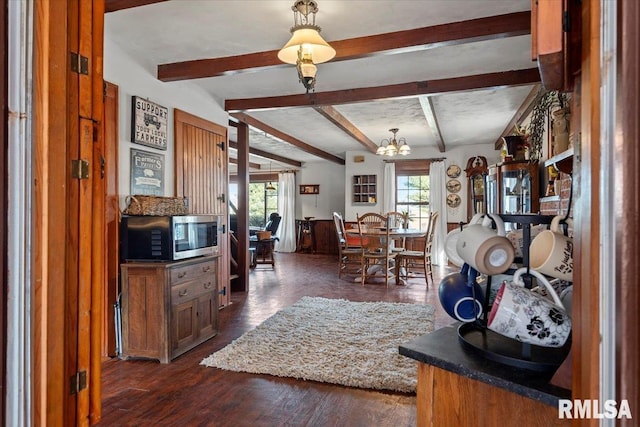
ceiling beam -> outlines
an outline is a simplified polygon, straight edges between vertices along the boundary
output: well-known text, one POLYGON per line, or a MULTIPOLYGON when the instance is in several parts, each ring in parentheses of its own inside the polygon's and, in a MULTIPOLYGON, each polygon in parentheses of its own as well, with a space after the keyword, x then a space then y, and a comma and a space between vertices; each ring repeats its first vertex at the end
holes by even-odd
MULTIPOLYGON (((261 165, 262 164, 249 162, 249 167, 253 169, 261 169, 261 165)), ((238 162, 239 161, 235 158, 233 158, 229 157, 229 163, 233 164, 237 164, 238 162)))
POLYGON ((540 84, 536 84, 532 89, 516 112, 511 120, 495 143, 494 146, 496 150, 500 150, 503 144, 502 137, 512 134, 516 125, 520 125, 527 117, 533 109, 534 103, 541 86, 540 84))
POLYGON ((125 9, 138 7, 156 3, 164 2, 169 0, 104 0, 105 9, 105 13, 113 12, 125 9))
MULTIPOLYGON (((438 25, 434 26, 354 38, 329 42, 337 52, 332 62, 382 55, 405 53, 427 49, 529 34, 531 26, 531 18, 530 11, 513 13, 438 25)), ((271 50, 240 55, 161 64, 157 68, 157 78, 164 82, 213 77, 254 71, 268 67, 291 67, 283 63, 277 57, 278 50, 271 50)))
POLYGON ((428 94, 432 95, 436 94, 484 89, 505 86, 515 86, 540 83, 540 75, 537 68, 530 68, 521 70, 516 70, 436 80, 414 82, 383 86, 303 94, 257 98, 235 99, 226 99, 225 104, 225 110, 231 112, 290 107, 335 105, 384 99, 416 96, 428 94))
MULTIPOLYGON (((302 162, 301 162, 281 156, 267 152, 262 150, 249 147, 249 154, 258 156, 272 160, 282 163, 291 165, 297 167, 302 167, 302 162)), ((238 150, 238 145, 236 141, 229 140, 229 148, 233 149, 238 150)))
POLYGON ((321 158, 343 165, 345 164, 345 160, 332 154, 325 152, 294 137, 278 130, 244 113, 233 113, 232 116, 252 127, 259 129, 306 152, 321 158))
POLYGON ((445 146, 435 111, 431 97, 420 96, 419 99, 421 106, 427 122, 434 136, 437 145, 440 152, 446 152, 445 146))
POLYGON ((373 153, 375 153, 378 146, 372 141, 345 117, 333 107, 328 105, 320 106, 314 107, 315 110, 362 145, 367 149, 373 153))

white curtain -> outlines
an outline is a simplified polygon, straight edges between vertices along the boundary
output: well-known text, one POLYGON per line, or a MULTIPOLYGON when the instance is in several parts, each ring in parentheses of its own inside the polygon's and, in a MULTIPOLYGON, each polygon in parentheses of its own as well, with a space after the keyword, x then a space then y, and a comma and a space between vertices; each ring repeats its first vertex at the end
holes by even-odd
POLYGON ((445 168, 443 160, 430 163, 430 204, 432 212, 438 212, 439 214, 433 239, 432 249, 433 257, 433 263, 436 265, 447 265, 447 260, 446 255, 444 250, 445 246, 445 240, 447 232, 447 218, 445 172, 445 168))
POLYGON ((295 252, 296 248, 295 213, 295 173, 279 173, 278 190, 278 211, 282 218, 277 233, 279 240, 275 242, 275 250, 279 252, 295 252))
POLYGON ((383 202, 382 207, 384 213, 395 211, 396 179, 395 172, 395 163, 389 162, 385 164, 383 179, 383 202))

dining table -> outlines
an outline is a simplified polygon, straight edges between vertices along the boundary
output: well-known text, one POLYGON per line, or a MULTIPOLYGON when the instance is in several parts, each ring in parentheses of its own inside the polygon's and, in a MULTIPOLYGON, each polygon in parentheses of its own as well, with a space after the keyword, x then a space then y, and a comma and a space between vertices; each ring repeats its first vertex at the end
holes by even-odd
MULTIPOLYGON (((415 229, 411 228, 392 228, 389 230, 390 250, 398 250, 392 246, 396 239, 403 239, 403 241, 407 238, 418 238, 426 236, 426 230, 415 229)), ((369 238, 380 238, 378 239, 386 238, 387 234, 386 228, 382 227, 370 227, 370 226, 362 230, 362 235, 369 238)), ((356 225, 356 227, 345 230, 347 235, 360 236, 360 232, 356 225)), ((401 275, 395 273, 396 285, 403 284, 399 276, 401 275)), ((395 267, 393 271, 399 271, 395 267)), ((376 268, 376 266, 372 266, 371 268, 376 268)))

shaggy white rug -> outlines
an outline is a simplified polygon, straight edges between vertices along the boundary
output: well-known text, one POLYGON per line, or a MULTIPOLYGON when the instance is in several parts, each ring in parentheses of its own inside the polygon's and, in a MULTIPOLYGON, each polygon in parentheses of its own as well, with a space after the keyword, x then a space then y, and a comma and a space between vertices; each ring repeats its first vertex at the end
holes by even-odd
POLYGON ((433 306, 401 303, 361 302, 313 297, 304 297, 293 305, 278 312, 219 351, 204 359, 201 365, 234 371, 271 375, 338 384, 354 387, 409 392, 415 392, 417 380, 417 362, 398 353, 398 346, 433 330, 434 310, 433 306))

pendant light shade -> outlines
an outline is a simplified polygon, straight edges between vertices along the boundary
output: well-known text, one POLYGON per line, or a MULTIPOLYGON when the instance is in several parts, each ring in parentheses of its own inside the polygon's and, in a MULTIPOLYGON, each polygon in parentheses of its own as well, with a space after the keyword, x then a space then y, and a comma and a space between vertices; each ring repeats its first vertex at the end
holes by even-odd
POLYGON ((296 64, 298 60, 298 51, 302 50, 302 57, 308 56, 316 64, 327 62, 335 57, 336 52, 322 37, 319 33, 319 27, 311 26, 306 26, 295 30, 292 36, 285 46, 278 52, 278 57, 282 62, 290 64, 296 64))
POLYGON ((315 87, 317 70, 316 65, 331 60, 336 55, 336 51, 324 40, 320 34, 321 28, 315 24, 315 16, 318 11, 317 4, 314 0, 298 0, 293 3, 292 9, 294 13, 294 25, 291 29, 292 36, 282 49, 278 53, 278 57, 282 62, 290 64, 295 64, 299 79, 306 89, 307 93, 315 87))
POLYGON ((388 130, 393 133, 393 137, 389 139, 383 139, 380 144, 376 151, 376 155, 384 155, 392 157, 398 154, 405 156, 410 154, 411 150, 409 145, 407 143, 405 138, 396 139, 396 135, 399 130, 398 128, 393 128, 388 130))

